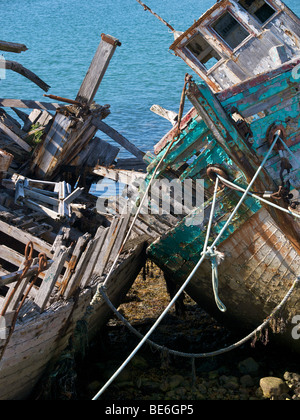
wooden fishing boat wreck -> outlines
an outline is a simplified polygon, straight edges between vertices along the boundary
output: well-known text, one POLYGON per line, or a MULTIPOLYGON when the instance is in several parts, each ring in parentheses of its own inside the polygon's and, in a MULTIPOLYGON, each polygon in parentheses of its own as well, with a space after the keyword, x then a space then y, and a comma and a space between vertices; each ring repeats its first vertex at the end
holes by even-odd
MULTIPOLYGON (((183 34, 174 30, 175 40, 170 48, 187 63, 203 81, 195 82, 190 76, 186 78, 179 115, 156 106, 152 110, 171 120, 173 127, 155 147, 154 153, 144 153, 104 121, 109 114, 109 107, 95 104, 94 98, 114 52, 121 43, 105 33, 75 100, 48 95, 55 103, 17 99, 0 99, 0 400, 27 398, 46 369, 64 350, 78 327, 84 328, 88 337, 92 337, 106 322, 111 311, 98 292, 103 285, 111 302, 116 308, 135 279, 148 255, 162 269, 169 284, 176 282, 177 288, 190 276, 186 292, 205 309, 222 322, 245 333, 256 328, 291 291, 289 298, 273 327, 280 330, 284 319, 286 330, 280 337, 288 347, 300 351, 299 342, 292 333, 294 317, 300 313, 300 291, 296 288, 300 258, 299 191, 299 145, 300 45, 299 20, 280 0, 220 0, 183 34), (90 193, 90 186, 103 178, 126 184, 128 188, 122 197, 103 211, 103 203, 90 193), (100 129, 135 157, 125 161, 117 158, 120 149, 96 137, 100 129), (139 210, 135 213, 116 211, 130 202, 139 210), (183 117, 183 99, 186 94, 193 108, 183 117), (23 126, 3 109, 11 108, 23 122, 23 126), (167 181, 150 190, 156 179, 167 181), (30 115, 21 108, 33 109, 30 115)), ((50 87, 33 73, 16 62, 6 61, 4 69, 17 71, 47 91, 50 87)), ((0 49, 21 54, 27 46, 0 41, 0 49)))
MULTIPOLYGON (((115 305, 119 304, 144 265, 146 256, 145 245, 170 228, 170 224, 161 223, 153 228, 150 216, 141 218, 129 229, 133 215, 129 212, 116 211, 115 207, 105 207, 103 200, 90 193, 90 187, 102 179, 107 178, 131 184, 136 177, 145 177, 145 164, 142 159, 145 154, 123 136, 103 121, 110 113, 109 106, 101 106, 94 103, 94 98, 111 59, 120 42, 116 38, 103 34, 98 49, 75 100, 49 95, 55 102, 13 99, 0 99, 0 320, 0 400, 27 398, 49 365, 56 360, 67 346, 78 325, 84 328, 84 336, 91 338, 105 325, 110 314, 110 310, 97 294, 98 286, 104 284, 108 295, 115 305), (96 136, 99 129, 135 156, 131 159, 117 159, 120 149, 96 136), (12 117, 13 112, 6 112, 6 108, 15 112, 19 120, 12 117)), ((36 75, 16 62, 6 61, 2 68, 15 70, 48 92, 49 86, 36 75)), ((26 50, 26 46, 0 41, 0 48, 5 51, 19 53, 26 50)))
POLYGON ((190 277, 185 290, 199 304, 222 323, 247 335, 268 318, 290 290, 290 298, 282 310, 272 320, 273 330, 283 332, 277 336, 289 349, 300 350, 300 342, 297 338, 297 316, 300 310, 300 290, 295 286, 299 283, 300 251, 299 195, 300 187, 299 77, 300 61, 300 19, 280 0, 220 0, 187 30, 181 34, 173 29, 175 40, 170 49, 194 70, 197 82, 187 76, 184 92, 194 107, 174 124, 174 115, 161 114, 175 126, 156 146, 154 155, 148 154, 148 183, 152 180, 155 169, 159 180, 167 180, 178 195, 174 194, 172 214, 176 214, 175 203, 180 206, 182 218, 175 226, 149 246, 148 255, 164 272, 167 279, 176 283, 178 289, 190 277), (202 205, 194 205, 192 210, 182 206, 186 180, 195 188, 197 180, 203 180, 204 198, 202 205), (206 231, 211 228, 209 238, 206 231))

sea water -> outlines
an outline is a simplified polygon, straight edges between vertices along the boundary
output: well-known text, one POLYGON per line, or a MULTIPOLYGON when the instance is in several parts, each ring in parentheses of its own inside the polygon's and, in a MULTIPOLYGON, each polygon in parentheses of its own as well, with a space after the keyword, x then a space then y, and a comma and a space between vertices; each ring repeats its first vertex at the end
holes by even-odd
MULTIPOLYGON (((101 39, 101 33, 109 34, 119 39, 122 44, 115 52, 95 99, 100 105, 111 104, 111 113, 105 122, 121 133, 143 151, 152 151, 154 146, 171 127, 170 122, 149 111, 154 103, 178 113, 185 72, 194 73, 180 58, 174 56, 169 49, 174 39, 170 29, 148 12, 135 0, 0 0, 1 12, 1 39, 7 41, 25 43, 29 50, 20 54, 3 53, 6 60, 16 60, 35 73, 52 87, 48 93, 74 100, 101 39)), ((184 31, 209 8, 214 5, 215 0, 144 0, 144 2, 178 31, 184 31)), ((7 98, 40 100, 48 101, 43 96, 43 91, 25 78, 8 70, 5 79, 0 81, 0 97, 7 98)), ((300 0, 286 0, 286 4, 293 9, 296 14, 300 15, 300 0)), ((130 157, 127 151, 122 150, 119 156, 125 158, 130 157)), ((98 133, 103 139, 109 140, 104 134, 98 133)))

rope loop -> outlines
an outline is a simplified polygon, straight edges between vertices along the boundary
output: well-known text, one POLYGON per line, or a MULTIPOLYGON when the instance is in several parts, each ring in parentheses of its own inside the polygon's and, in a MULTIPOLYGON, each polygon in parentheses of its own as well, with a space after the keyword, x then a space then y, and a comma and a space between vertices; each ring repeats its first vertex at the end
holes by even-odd
POLYGON ((212 248, 208 247, 205 253, 202 253, 206 259, 210 259, 212 268, 212 284, 214 293, 215 301, 219 310, 223 313, 227 311, 226 307, 222 302, 219 297, 219 286, 218 271, 218 267, 224 259, 225 258, 225 254, 218 251, 217 250, 215 246, 213 250, 212 248))
POLYGON ((25 248, 25 263, 28 263, 26 262, 32 261, 33 257, 34 246, 32 241, 28 242, 25 248))
POLYGON ((39 264, 38 275, 43 272, 47 269, 47 257, 45 253, 40 253, 39 256, 39 264))

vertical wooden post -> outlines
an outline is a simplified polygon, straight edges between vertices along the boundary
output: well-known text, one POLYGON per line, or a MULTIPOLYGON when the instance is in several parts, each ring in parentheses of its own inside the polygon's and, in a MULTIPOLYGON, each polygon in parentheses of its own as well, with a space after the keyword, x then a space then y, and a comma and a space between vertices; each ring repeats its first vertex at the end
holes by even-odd
POLYGON ((61 112, 57 112, 54 119, 51 127, 44 141, 37 152, 30 170, 35 176, 46 179, 50 179, 54 177, 58 169, 62 165, 68 165, 87 145, 93 138, 98 130, 92 123, 92 119, 96 116, 101 119, 107 116, 107 108, 103 107, 94 113, 88 110, 90 104, 92 103, 112 57, 117 46, 122 44, 116 39, 110 36, 102 34, 102 39, 92 62, 84 80, 79 90, 76 100, 88 106, 84 113, 80 117, 72 115, 65 115, 61 112))
POLYGON ((116 49, 116 47, 121 45, 119 40, 109 35, 102 34, 101 37, 102 39, 92 62, 83 82, 75 100, 90 105, 93 101, 101 82, 108 67, 110 61, 116 49))

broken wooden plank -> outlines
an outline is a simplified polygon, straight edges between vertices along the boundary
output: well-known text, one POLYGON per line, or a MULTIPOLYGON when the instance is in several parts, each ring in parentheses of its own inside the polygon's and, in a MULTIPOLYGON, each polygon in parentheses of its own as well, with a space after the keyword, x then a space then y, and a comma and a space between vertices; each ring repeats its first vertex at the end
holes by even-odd
POLYGON ((62 226, 59 231, 52 246, 51 251, 54 255, 53 256, 54 261, 55 259, 59 253, 61 248, 66 245, 67 240, 69 239, 70 235, 71 228, 70 227, 62 226))
POLYGON ((132 216, 130 212, 129 211, 120 219, 118 233, 113 247, 109 258, 108 263, 114 263, 114 262, 118 255, 120 251, 124 241, 127 231, 131 216, 132 216))
POLYGON ((28 114, 14 107, 11 108, 23 122, 24 123, 26 123, 28 120, 28 114))
POLYGON ((26 132, 21 129, 21 124, 14 118, 4 110, 5 109, 0 108, 0 121, 8 127, 16 134, 23 139, 26 134, 26 132))
MULTIPOLYGON (((154 147, 154 151, 155 155, 157 155, 168 145, 170 141, 172 141, 178 130, 178 124, 177 124, 157 143, 154 147)), ((180 130, 184 130, 187 125, 192 121, 192 119, 197 117, 197 113, 195 109, 196 108, 193 108, 189 110, 189 111, 182 119, 180 125, 180 130)), ((147 162, 152 163, 153 158, 149 152, 148 151, 147 156, 148 154, 151 160, 147 162)))
POLYGON ((76 118, 59 113, 57 113, 45 140, 40 146, 30 170, 35 173, 37 177, 45 179, 46 178, 50 179, 54 177, 56 172, 61 165, 68 165, 74 158, 89 142, 95 135, 97 130, 91 123, 93 116, 88 114, 81 118, 76 118), (76 121, 76 128, 73 126, 76 121))
POLYGON ((91 235, 86 233, 86 234, 80 237, 77 242, 66 270, 61 283, 60 296, 64 295, 70 279, 75 270, 78 261, 83 251, 83 249, 86 245, 87 241, 89 241, 91 235))
POLYGON ((23 76, 34 83, 38 86, 43 90, 47 92, 50 88, 51 87, 47 84, 41 79, 33 72, 23 66, 19 63, 14 61, 2 60, 0 60, 0 68, 2 69, 11 70, 23 76))
POLYGON ((27 198, 25 198, 22 200, 25 205, 29 208, 36 211, 48 216, 55 220, 59 219, 60 217, 59 213, 55 211, 54 211, 47 207, 42 205, 43 204, 38 204, 31 200, 27 198))
POLYGON ((24 258, 24 256, 19 253, 11 248, 10 248, 5 245, 0 245, 0 259, 2 259, 9 262, 17 267, 19 267, 22 262, 24 258))
POLYGON ((141 234, 143 235, 139 235, 135 238, 131 239, 126 242, 122 251, 124 253, 129 251, 133 249, 138 247, 140 244, 144 243, 146 244, 147 242, 150 246, 150 244, 153 240, 153 238, 151 235, 147 234, 141 234))
POLYGON ((27 120, 24 125, 23 129, 27 132, 31 129, 32 125, 34 125, 40 117, 42 113, 42 110, 38 109, 34 109, 30 114, 31 115, 27 116, 27 120))
POLYGON ((22 99, 16 99, 0 98, 0 106, 3 107, 16 108, 35 109, 51 111, 57 111, 57 109, 62 107, 65 105, 63 104, 55 103, 51 103, 38 101, 22 99))
POLYGON ((134 181, 135 182, 141 182, 146 178, 146 174, 140 172, 123 170, 108 168, 101 166, 93 170, 94 174, 102 177, 110 179, 116 182, 120 182, 127 185, 132 185, 134 181))
POLYGON ((38 295, 35 299, 35 303, 39 308, 40 312, 43 312, 48 302, 52 292, 59 277, 70 252, 70 248, 66 249, 61 249, 59 255, 57 255, 55 260, 51 266, 46 273, 43 281, 39 289, 38 295))
POLYGON ((126 159, 118 159, 115 166, 114 165, 115 169, 129 170, 130 171, 142 172, 146 173, 147 171, 147 166, 146 162, 138 158, 128 158, 126 159))
POLYGON ((104 228, 100 226, 95 236, 95 240, 93 244, 93 249, 85 270, 81 280, 81 287, 84 288, 88 285, 92 278, 92 275, 94 271, 94 268, 96 264, 103 245, 104 244, 108 234, 109 228, 104 228))
POLYGON ((71 161, 70 166, 81 166, 94 167, 98 165, 108 166, 112 165, 116 158, 120 150, 119 148, 114 146, 103 140, 98 137, 94 137, 82 151, 71 161))
POLYGON ((121 134, 116 130, 108 125, 98 118, 93 118, 91 123, 101 131, 107 135, 116 142, 122 146, 128 151, 135 156, 140 159, 143 159, 144 153, 121 134))
POLYGON ((77 101, 88 104, 88 105, 92 103, 107 69, 111 59, 117 47, 121 45, 119 40, 109 35, 103 34, 101 36, 101 41, 87 73, 77 95, 76 100, 77 101))
POLYGON ((30 153, 32 149, 26 142, 13 132, 13 131, 0 121, 0 128, 12 141, 16 143, 23 149, 27 152, 30 153))
POLYGON ((0 231, 9 236, 26 245, 30 242, 32 242, 34 246, 34 249, 38 251, 39 252, 44 252, 47 256, 51 258, 52 254, 51 253, 51 247, 49 244, 42 240, 28 233, 1 220, 0 221, 0 231))
MULTIPOLYGON (((15 272, 6 274, 2 276, 0 276, 0 287, 9 285, 10 284, 17 280, 22 275, 23 271, 24 270, 20 270, 15 272)), ((37 264, 33 266, 28 270, 27 275, 29 277, 37 274, 39 269, 39 264, 37 264)), ((53 262, 52 260, 48 260, 47 265, 47 269, 50 267, 53 262)))
POLYGON ((102 248, 95 266, 93 274, 97 275, 100 277, 102 276, 105 270, 106 266, 108 262, 114 245, 120 228, 122 224, 121 218, 120 220, 119 217, 115 217, 112 222, 105 242, 102 248))
MULTIPOLYGON (((39 193, 29 188, 26 188, 25 186, 24 191, 25 197, 29 197, 31 199, 48 204, 54 206, 59 206, 59 200, 49 196, 45 194, 39 193)), ((20 197, 16 196, 16 200, 20 197)))
POLYGON ((27 46, 23 44, 18 43, 8 42, 0 40, 0 50, 8 52, 19 53, 23 52, 28 50, 27 46))
POLYGON ((178 122, 178 115, 177 113, 173 111, 167 110, 159 105, 153 105, 150 109, 151 111, 160 116, 166 119, 171 122, 171 123, 174 127, 178 122))
POLYGON ((80 285, 82 277, 86 269, 94 249, 94 246, 98 238, 97 238, 88 242, 88 244, 85 250, 82 254, 80 258, 76 267, 76 269, 69 281, 67 285, 66 289, 64 293, 64 298, 67 300, 72 297, 72 296, 77 289, 80 285))
POLYGON ((0 173, 2 172, 6 172, 9 168, 11 164, 13 159, 13 155, 5 151, 0 149, 0 173))

